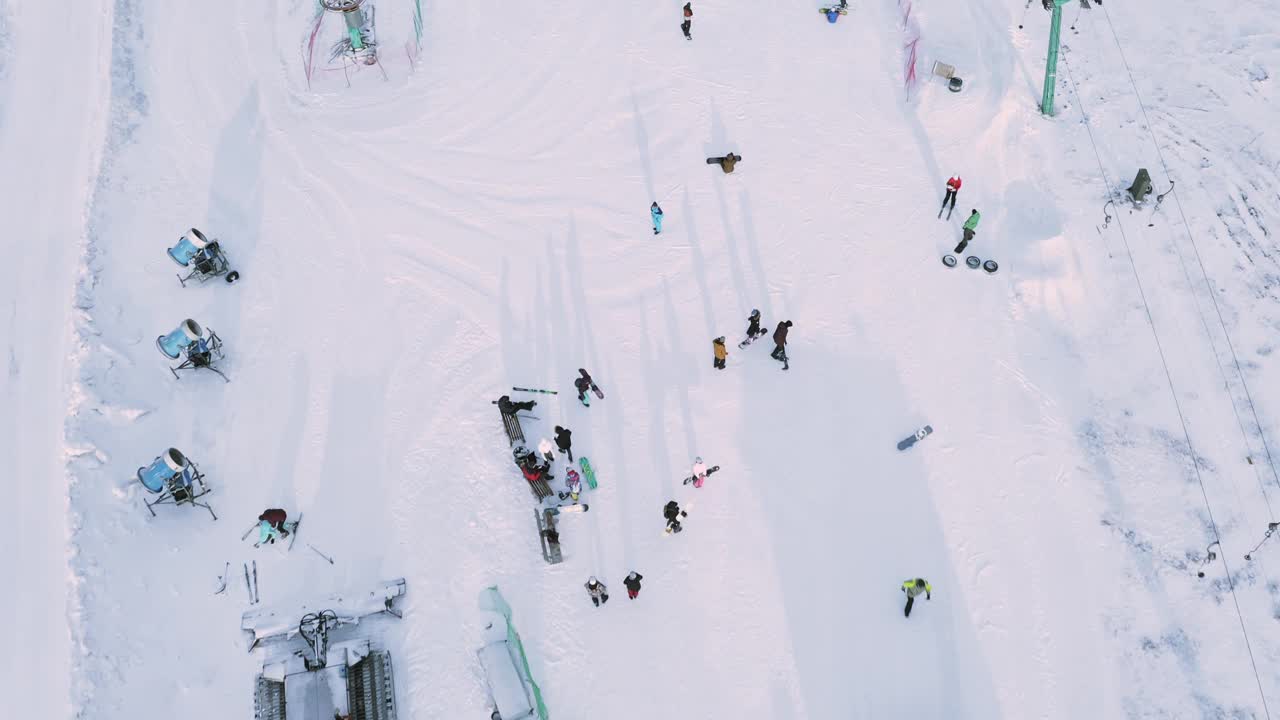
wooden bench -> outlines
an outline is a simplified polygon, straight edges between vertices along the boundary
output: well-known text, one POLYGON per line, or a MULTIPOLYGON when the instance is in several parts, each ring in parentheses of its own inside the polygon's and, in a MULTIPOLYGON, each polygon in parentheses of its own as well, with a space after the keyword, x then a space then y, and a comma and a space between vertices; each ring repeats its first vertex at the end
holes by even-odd
POLYGON ((508 437, 510 446, 525 443, 525 438, 517 416, 513 414, 500 413, 504 425, 504 429, 508 437))
MULTIPOLYGON (((537 481, 527 481, 538 503, 542 502, 546 499, 553 496, 554 493, 545 479, 541 479, 537 481)), ((521 477, 524 477, 522 472, 521 477)))

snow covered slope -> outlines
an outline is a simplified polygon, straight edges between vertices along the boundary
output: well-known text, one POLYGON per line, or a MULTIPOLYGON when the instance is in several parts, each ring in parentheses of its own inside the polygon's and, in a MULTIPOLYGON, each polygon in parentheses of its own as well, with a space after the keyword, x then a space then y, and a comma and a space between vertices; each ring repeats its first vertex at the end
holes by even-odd
POLYGON ((316 20, 311 2, 190 4, 119 0, 77 20, 75 51, 38 63, 21 39, 57 20, 29 3, 0 4, 1 37, 23 31, 0 65, 0 144, 37 182, 8 184, 29 226, 63 243, 6 240, 5 302, 4 469, 20 489, 8 532, 34 545, 17 566, 61 598, 65 527, 73 527, 73 614, 9 594, 15 613, 39 618, 17 640, 57 648, 36 665, 14 654, 9 666, 53 678, 37 716, 60 717, 71 658, 71 699, 80 717, 251 716, 253 664, 236 631, 247 600, 238 569, 256 559, 264 602, 276 605, 402 575, 409 585, 400 632, 380 638, 393 651, 402 718, 486 717, 476 593, 497 583, 509 601, 553 718, 891 718, 1267 717, 1279 691, 1275 545, 1242 560, 1274 521, 1276 249, 1275 6, 1263 3, 1205 16, 1186 0, 1067 7, 1056 119, 1037 113, 1049 15, 1011 2, 916 2, 920 86, 904 97, 902 5, 865 1, 832 26, 806 2, 695 1, 691 43, 679 33, 680 4, 424 4, 420 50, 408 1, 378 0, 386 76, 369 70, 308 85, 303 57, 316 20), (550 387, 524 428, 532 441, 565 424, 601 478, 588 513, 563 518, 564 564, 542 562, 525 484, 513 467, 493 400, 513 386, 550 387), (147 514, 134 471, 168 446, 180 447, 208 474, 217 521, 198 508, 147 514), (187 316, 215 329, 227 344, 229 385, 206 373, 173 380, 152 342, 187 316), (164 249, 192 224, 222 239, 242 280, 181 288, 164 249), (297 546, 254 550, 240 536, 265 506, 307 515, 297 546), (790 371, 768 359, 768 340, 736 350, 752 306, 773 326, 791 318, 790 371), (941 265, 971 207, 984 215, 970 253, 1000 261, 998 274, 941 265), (1146 166, 1164 200, 1136 212, 1104 203, 1146 166), (571 396, 577 367, 589 368, 608 396, 586 410, 571 396), (660 509, 670 498, 693 504, 683 534, 664 537, 660 509), (955 217, 935 219, 943 181, 955 171, 965 178, 955 217), (921 575, 934 594, 903 619, 899 584, 921 575), (699 490, 679 484, 697 455, 722 468, 699 490), (955 95, 927 74, 933 59, 955 65, 966 89, 955 95), (592 574, 611 585, 612 602, 593 609, 581 585, 592 574), (936 432, 905 454, 892 445, 927 421, 936 432), (711 369, 711 338, 729 337, 729 369, 711 369), (731 176, 702 160, 732 150, 745 157, 731 176), (640 598, 627 600, 620 581, 633 568, 646 576, 640 598), (667 213, 663 235, 653 236, 645 209, 656 199, 667 213), (55 84, 65 108, 37 115, 55 84), (60 461, 69 455, 72 480, 67 513, 60 461), (69 388, 60 373, 67 356, 79 358, 69 388))

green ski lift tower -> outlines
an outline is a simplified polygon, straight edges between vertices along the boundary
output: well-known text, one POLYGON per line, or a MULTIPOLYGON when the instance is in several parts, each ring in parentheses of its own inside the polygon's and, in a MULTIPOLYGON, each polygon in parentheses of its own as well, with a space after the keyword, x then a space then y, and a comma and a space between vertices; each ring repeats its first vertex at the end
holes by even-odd
POLYGON ((1060 31, 1062 19, 1062 6, 1073 0, 1042 0, 1043 7, 1052 13, 1051 25, 1041 109, 1043 115, 1054 116, 1054 96, 1056 80, 1056 74, 1060 42, 1060 31))

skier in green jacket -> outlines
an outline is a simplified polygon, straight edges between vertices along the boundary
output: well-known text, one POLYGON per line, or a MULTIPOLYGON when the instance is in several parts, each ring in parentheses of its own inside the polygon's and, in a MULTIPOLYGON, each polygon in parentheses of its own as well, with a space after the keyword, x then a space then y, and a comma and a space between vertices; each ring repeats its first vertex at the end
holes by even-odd
POLYGON ((904 610, 904 616, 909 617, 911 610, 913 606, 915 597, 922 593, 926 594, 926 599, 931 601, 931 586, 924 578, 916 578, 905 581, 902 585, 902 590, 907 596, 907 601, 904 610))

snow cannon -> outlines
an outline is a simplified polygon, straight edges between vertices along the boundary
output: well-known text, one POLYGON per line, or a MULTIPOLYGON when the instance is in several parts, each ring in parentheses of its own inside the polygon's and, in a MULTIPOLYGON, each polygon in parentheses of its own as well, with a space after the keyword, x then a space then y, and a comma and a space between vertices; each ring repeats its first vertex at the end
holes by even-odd
POLYGON ((195 464, 176 448, 169 448, 149 465, 138 469, 137 478, 147 491, 158 496, 154 501, 143 500, 153 517, 156 515, 154 507, 163 504, 181 505, 186 504, 203 507, 209 511, 216 521, 216 515, 210 505, 196 501, 210 491, 204 481, 204 476, 195 464))
POLYGON ((369 637, 389 632, 390 617, 401 618, 401 613, 394 604, 407 591, 404 578, 382 583, 364 592, 336 595, 316 603, 288 609, 255 609, 242 615, 242 628, 247 634, 250 652, 258 652, 263 664, 255 686, 255 720, 276 720, 350 718, 373 720, 397 720, 393 670, 390 653, 373 645, 369 637))
POLYGON ((191 271, 187 276, 178 275, 180 283, 185 286, 186 282, 194 278, 203 282, 213 277, 224 276, 227 283, 234 283, 239 277, 239 272, 229 270, 229 262, 218 241, 209 239, 198 229, 192 228, 172 247, 167 249, 167 254, 175 263, 191 271))
POLYGON ((229 378, 213 364, 224 358, 221 338, 211 329, 202 327, 192 319, 186 319, 177 328, 166 335, 158 337, 157 346, 163 354, 171 360, 184 358, 180 364, 170 368, 176 379, 180 377, 180 371, 189 370, 208 369, 222 377, 225 381, 229 382, 229 378))
POLYGON ((188 347, 204 337, 204 330, 197 322, 188 318, 172 331, 157 338, 157 347, 169 360, 175 360, 182 356, 188 347))
POLYGON ((326 11, 341 13, 346 27, 345 38, 336 44, 333 49, 333 55, 343 54, 364 65, 376 65, 377 58, 373 36, 372 13, 367 17, 363 8, 367 0, 319 0, 322 6, 326 11))

